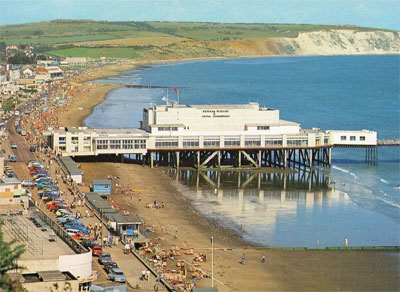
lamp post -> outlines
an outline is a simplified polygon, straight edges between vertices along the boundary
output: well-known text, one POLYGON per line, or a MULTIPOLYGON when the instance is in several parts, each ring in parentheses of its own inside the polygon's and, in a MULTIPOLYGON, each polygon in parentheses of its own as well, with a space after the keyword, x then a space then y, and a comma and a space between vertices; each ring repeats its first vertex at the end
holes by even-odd
POLYGON ((213 237, 211 237, 211 244, 212 258, 211 256, 212 262, 212 276, 211 274, 212 282, 212 287, 214 287, 214 252, 213 248, 214 246, 213 237))

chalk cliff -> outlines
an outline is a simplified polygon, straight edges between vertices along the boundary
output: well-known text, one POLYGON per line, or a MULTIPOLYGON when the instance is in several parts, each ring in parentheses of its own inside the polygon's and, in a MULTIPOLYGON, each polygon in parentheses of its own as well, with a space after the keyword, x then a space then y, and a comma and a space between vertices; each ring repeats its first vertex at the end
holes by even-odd
POLYGON ((227 57, 231 58, 242 57, 251 57, 297 55, 335 55, 380 54, 400 54, 400 33, 387 31, 360 31, 347 29, 339 30, 306 32, 300 33, 296 38, 272 38, 264 40, 238 40, 216 41, 196 41, 192 40, 186 41, 166 47, 158 47, 148 52, 148 59, 178 59, 193 58, 216 57, 227 57))
POLYGON ((324 31, 300 33, 297 38, 279 38, 275 40, 279 49, 283 55, 340 55, 347 54, 351 55, 358 54, 400 54, 400 37, 399 32, 371 31, 338 30, 334 31, 324 31))

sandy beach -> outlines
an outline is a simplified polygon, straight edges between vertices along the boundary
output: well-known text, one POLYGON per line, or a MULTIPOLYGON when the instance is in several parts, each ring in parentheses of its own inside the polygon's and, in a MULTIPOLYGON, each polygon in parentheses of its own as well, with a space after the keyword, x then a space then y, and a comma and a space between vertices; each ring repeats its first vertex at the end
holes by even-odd
MULTIPOLYGON (((214 266, 215 270, 215 284, 220 291, 390 291, 398 291, 400 287, 399 266, 399 255, 376 251, 327 251, 323 250, 301 251, 289 251, 273 250, 253 246, 243 241, 239 235, 205 218, 191 206, 190 202, 178 191, 175 180, 167 175, 165 168, 150 168, 146 166, 124 163, 80 163, 84 174, 84 182, 86 186, 90 185, 93 179, 103 179, 109 176, 118 177, 113 183, 114 191, 120 188, 132 188, 136 191, 127 195, 114 193, 111 197, 115 203, 124 206, 125 210, 142 218, 147 226, 151 226, 155 230, 150 234, 154 244, 159 243, 167 250, 173 246, 194 248, 194 253, 205 253, 208 260, 199 267, 205 271, 211 271, 210 236, 215 238, 214 266), (155 201, 166 204, 164 209, 146 208, 147 203, 151 204, 155 201), (240 264, 242 253, 245 253, 245 264, 240 264), (262 255, 266 257, 266 263, 261 262, 262 255)), ((135 65, 131 63, 118 67, 96 68, 72 79, 70 83, 77 83, 73 102, 65 110, 58 113, 58 120, 64 126, 82 126, 84 120, 92 111, 94 107, 103 101, 109 91, 121 86, 117 84, 99 84, 82 82, 111 75, 131 68, 135 65)), ((200 287, 211 286, 211 279, 203 279, 197 282, 200 287)), ((185 255, 181 254, 180 258, 190 262, 194 255, 185 255)))

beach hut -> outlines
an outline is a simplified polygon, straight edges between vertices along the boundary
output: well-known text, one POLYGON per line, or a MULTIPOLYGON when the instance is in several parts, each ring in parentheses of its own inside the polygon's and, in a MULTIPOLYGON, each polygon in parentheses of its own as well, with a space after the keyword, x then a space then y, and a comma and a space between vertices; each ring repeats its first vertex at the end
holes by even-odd
POLYGON ((105 179, 103 180, 93 180, 93 192, 100 194, 111 194, 111 187, 112 181, 110 180, 105 179))
POLYGON ((126 237, 131 237, 138 238, 139 236, 139 227, 142 223, 140 219, 140 218, 131 215, 127 216, 124 216, 119 213, 116 213, 112 214, 106 214, 107 218, 111 224, 111 227, 119 234, 126 237))

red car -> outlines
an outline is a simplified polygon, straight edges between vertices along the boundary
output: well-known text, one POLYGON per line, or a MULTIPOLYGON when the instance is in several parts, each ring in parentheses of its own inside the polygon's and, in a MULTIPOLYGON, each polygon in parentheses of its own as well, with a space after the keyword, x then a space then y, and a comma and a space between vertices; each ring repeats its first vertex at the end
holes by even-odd
POLYGON ((102 247, 98 245, 96 245, 92 247, 92 255, 96 256, 100 256, 103 252, 102 247))

